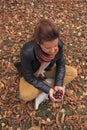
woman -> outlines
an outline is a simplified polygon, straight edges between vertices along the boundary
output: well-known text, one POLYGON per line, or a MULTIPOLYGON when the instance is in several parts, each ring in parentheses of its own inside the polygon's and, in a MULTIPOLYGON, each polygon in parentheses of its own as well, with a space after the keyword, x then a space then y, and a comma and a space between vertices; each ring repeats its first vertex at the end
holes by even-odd
POLYGON ((21 98, 26 101, 30 101, 34 99, 35 99, 35 109, 38 109, 39 105, 43 100, 47 98, 48 94, 52 101, 56 101, 59 102, 63 99, 65 88, 64 86, 71 81, 76 77, 77 73, 76 69, 73 68, 68 66, 65 67, 65 59, 64 61, 63 50, 63 44, 61 40, 59 39, 59 35, 57 26, 49 20, 45 19, 44 19, 40 21, 39 21, 35 28, 34 35, 34 39, 31 41, 30 41, 24 45, 21 51, 21 56, 20 54, 21 63, 20 61, 21 67, 22 76, 20 79, 19 89, 20 93, 20 98, 21 98), (59 90, 62 90, 63 94, 61 99, 57 99, 54 97, 54 93, 59 90), (66 67, 66 75, 65 73, 65 69, 66 67))

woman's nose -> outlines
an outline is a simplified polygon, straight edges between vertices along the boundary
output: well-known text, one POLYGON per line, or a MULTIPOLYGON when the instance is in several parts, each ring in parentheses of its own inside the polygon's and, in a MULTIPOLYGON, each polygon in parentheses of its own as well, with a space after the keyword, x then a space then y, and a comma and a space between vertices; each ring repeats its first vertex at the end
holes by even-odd
POLYGON ((52 48, 51 52, 54 53, 55 52, 55 48, 52 48))
POLYGON ((52 54, 53 53, 58 49, 55 47, 51 49, 52 54))

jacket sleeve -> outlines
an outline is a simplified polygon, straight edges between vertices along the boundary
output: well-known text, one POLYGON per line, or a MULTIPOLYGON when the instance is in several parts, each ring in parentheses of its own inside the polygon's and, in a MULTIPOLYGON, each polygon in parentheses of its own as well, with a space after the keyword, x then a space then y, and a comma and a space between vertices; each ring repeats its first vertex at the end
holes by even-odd
POLYGON ((33 73, 32 64, 32 53, 28 51, 28 52, 24 50, 22 50, 21 53, 21 60, 22 70, 23 76, 26 81, 31 84, 38 89, 46 93, 48 93, 50 89, 50 87, 43 82, 38 78, 35 77, 33 73))
POLYGON ((63 44, 61 40, 60 40, 58 44, 59 44, 59 52, 56 63, 56 68, 55 81, 55 86, 63 86, 63 82, 65 74, 65 60, 63 54, 63 44))

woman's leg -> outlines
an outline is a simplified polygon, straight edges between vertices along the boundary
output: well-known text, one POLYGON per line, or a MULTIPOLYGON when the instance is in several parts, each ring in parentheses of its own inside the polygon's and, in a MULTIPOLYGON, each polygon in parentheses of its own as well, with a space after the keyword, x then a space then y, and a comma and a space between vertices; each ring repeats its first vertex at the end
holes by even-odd
POLYGON ((27 102, 28 101, 33 101, 31 100, 35 99, 35 110, 37 110, 41 102, 43 102, 46 98, 47 100, 48 94, 45 93, 40 91, 37 89, 32 85, 25 81, 26 80, 22 77, 23 78, 20 78, 19 90, 20 96, 21 99, 27 102))
POLYGON ((74 80, 77 75, 77 69, 76 69, 73 67, 66 65, 66 73, 64 79, 64 86, 68 84, 73 80, 74 80))
MULTIPOLYGON (((30 84, 26 81, 25 81, 23 77, 19 79, 21 80, 20 81, 19 88, 20 98, 26 101, 30 101, 36 98, 41 92, 42 91, 40 91, 32 85, 30 84)), ((66 64, 66 72, 64 80, 64 86, 71 82, 77 75, 77 70, 74 68, 70 66, 67 66, 66 64)), ((47 80, 45 81, 44 82, 51 86, 52 88, 54 84, 54 80, 52 79, 49 84, 49 81, 48 83, 49 79, 50 78, 54 78, 55 76, 56 66, 54 65, 52 69, 50 70, 52 71, 47 71, 45 74, 45 75, 48 79, 48 81, 47 80)))
MULTIPOLYGON (((71 82, 77 75, 77 70, 73 67, 66 65, 65 68, 66 66, 66 71, 64 79, 64 83, 63 84, 64 86, 71 82)), ((45 74, 46 77, 49 78, 54 78, 55 77, 56 65, 54 65, 51 70, 52 71, 47 71, 45 74)), ((53 87, 53 84, 52 85, 53 87)))
POLYGON ((23 77, 21 79, 20 77, 19 90, 20 98, 24 100, 25 101, 30 101, 36 98, 41 92, 36 88, 32 85, 30 84, 26 81, 25 80, 23 77))

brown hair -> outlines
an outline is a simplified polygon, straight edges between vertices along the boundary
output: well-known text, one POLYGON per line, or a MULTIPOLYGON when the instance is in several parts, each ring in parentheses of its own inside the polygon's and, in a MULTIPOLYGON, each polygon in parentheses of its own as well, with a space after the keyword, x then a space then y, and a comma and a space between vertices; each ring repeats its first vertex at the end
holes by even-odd
POLYGON ((34 33, 34 38, 35 42, 41 44, 45 41, 51 41, 57 38, 59 38, 59 34, 57 26, 52 22, 51 21, 47 19, 42 19, 44 20, 40 20, 38 24, 36 25, 34 33))

